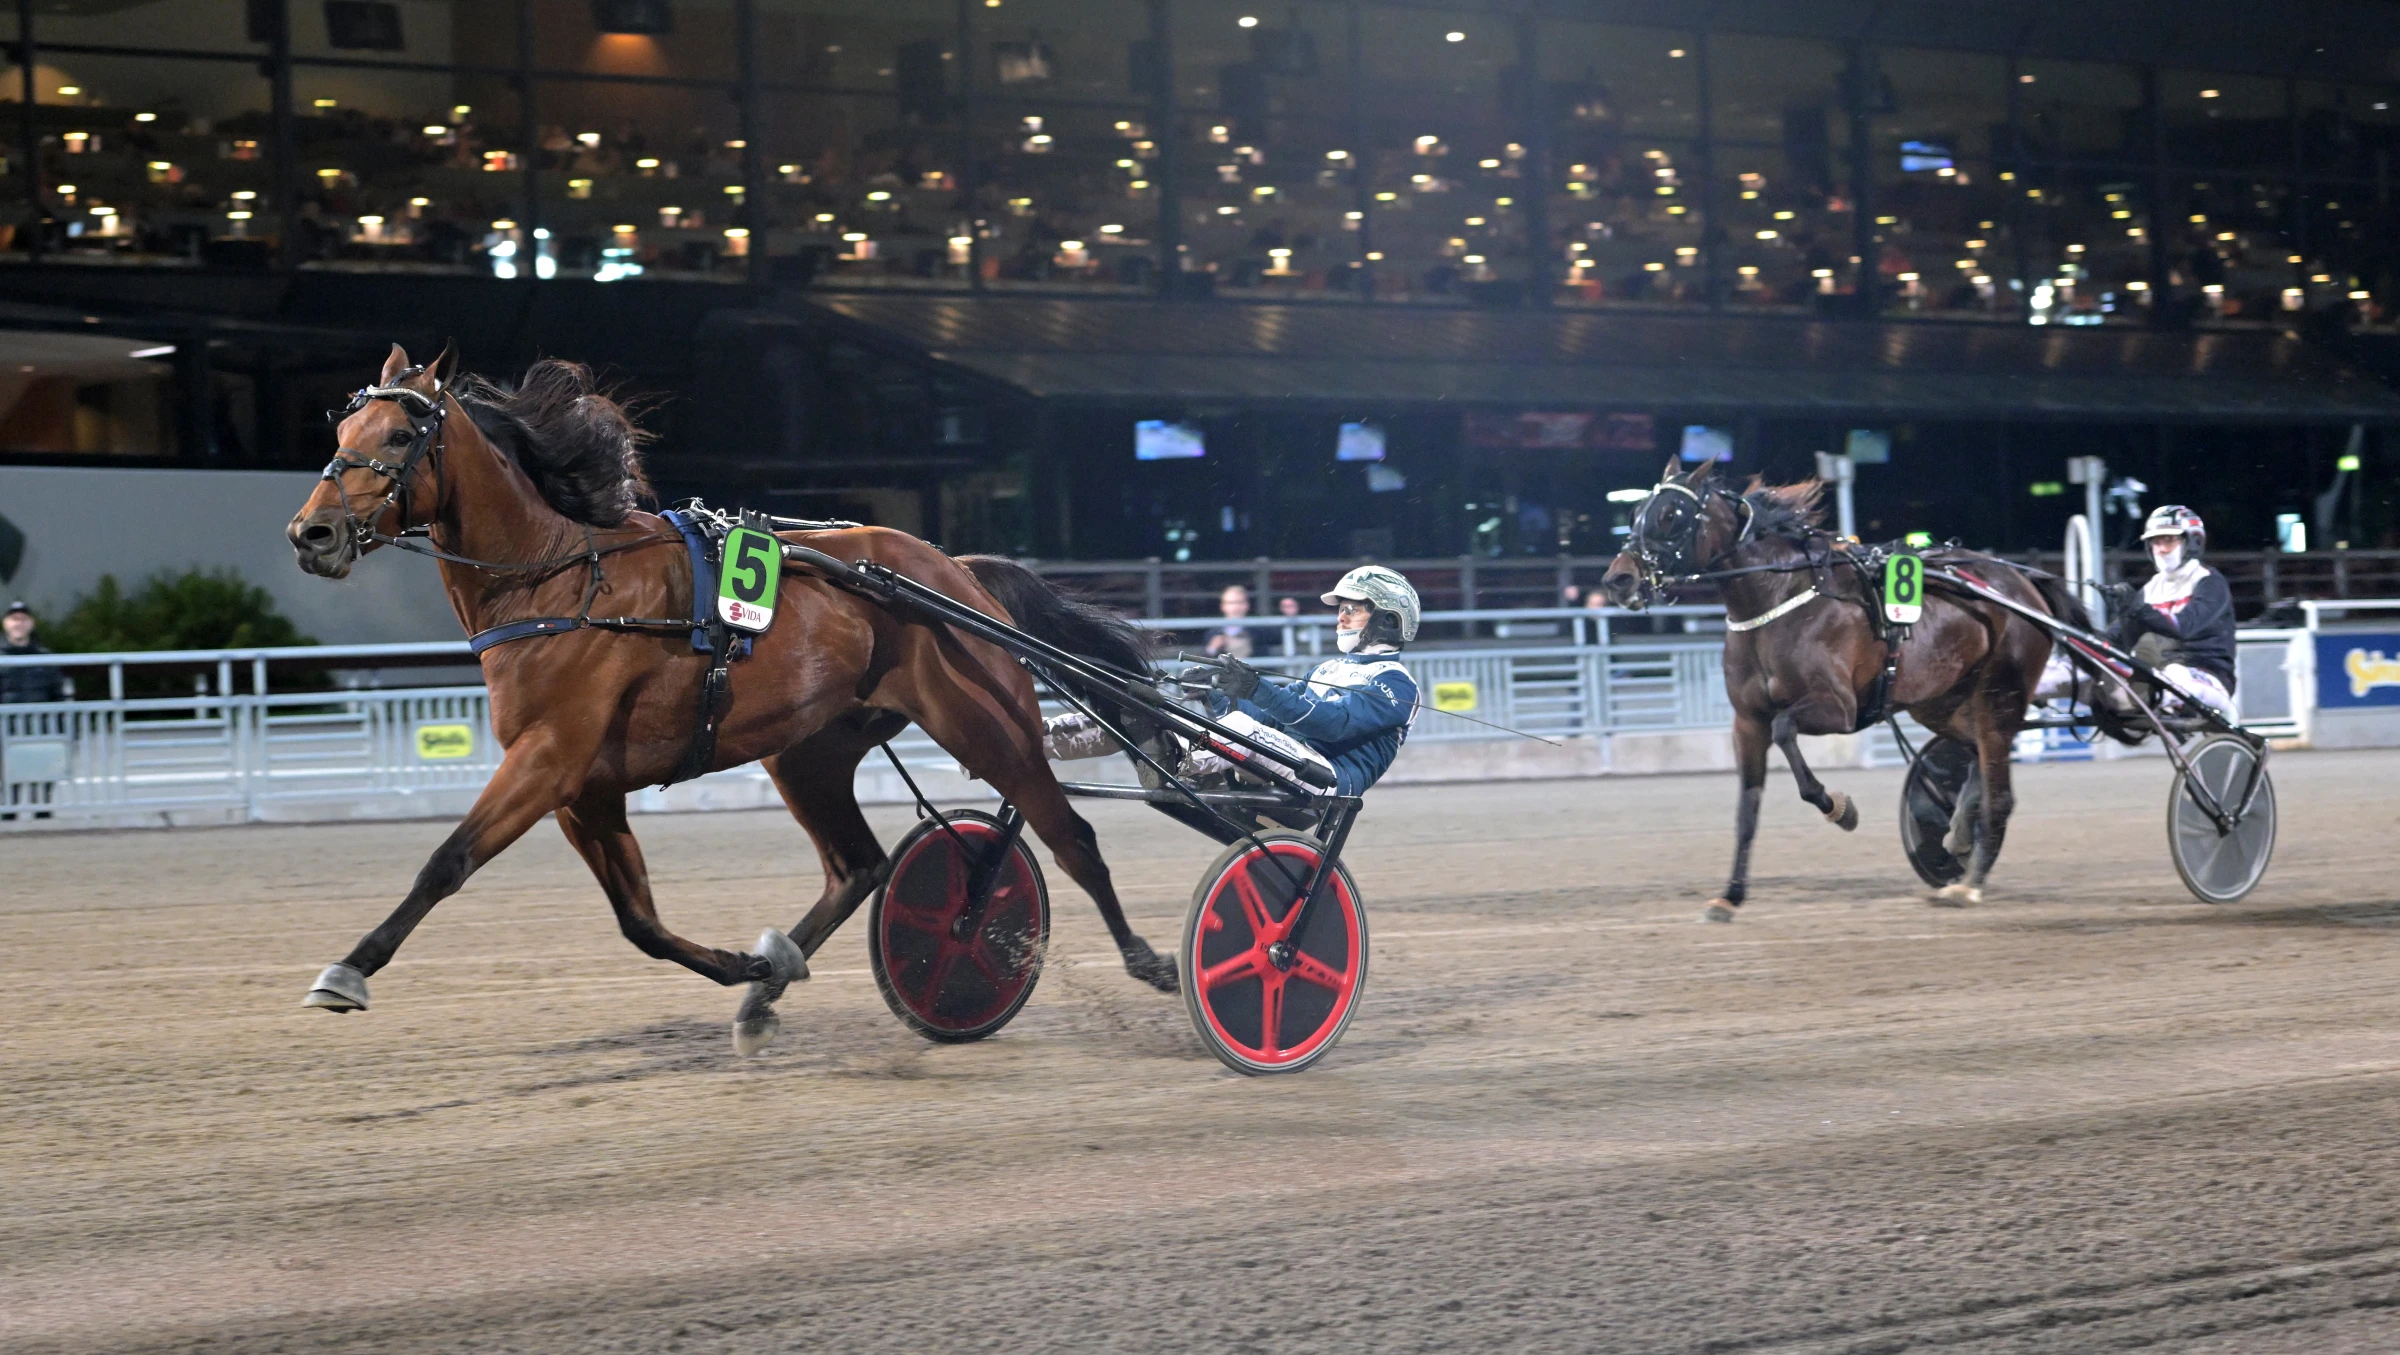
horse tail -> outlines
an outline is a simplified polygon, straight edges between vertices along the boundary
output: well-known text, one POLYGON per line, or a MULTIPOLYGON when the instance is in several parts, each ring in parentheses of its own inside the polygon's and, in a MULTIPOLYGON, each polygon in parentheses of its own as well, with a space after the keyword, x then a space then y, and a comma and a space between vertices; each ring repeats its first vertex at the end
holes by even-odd
POLYGON ((2028 572, 2027 577, 2052 615, 2060 620, 2081 630, 2090 631, 2094 625, 2088 612, 2062 579, 2045 573, 2028 572))
POLYGON ((1062 650, 1134 673, 1149 674, 1154 643, 1148 633, 1110 610, 1069 595, 1016 561, 993 555, 967 555, 956 557, 1024 631, 1062 650))

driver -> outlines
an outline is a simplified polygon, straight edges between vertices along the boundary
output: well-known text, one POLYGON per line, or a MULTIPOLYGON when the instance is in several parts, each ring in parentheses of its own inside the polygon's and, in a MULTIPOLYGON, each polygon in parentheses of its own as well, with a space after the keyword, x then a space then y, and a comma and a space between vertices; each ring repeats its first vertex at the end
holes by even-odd
MULTIPOLYGON (((1418 710, 1418 685, 1396 656, 1417 633, 1421 611, 1419 596, 1403 575, 1382 565, 1366 565, 1348 572, 1321 600, 1338 608, 1336 639, 1342 656, 1324 661, 1304 680, 1266 676, 1229 655, 1218 668, 1207 669, 1209 711, 1223 723, 1271 747, 1288 750, 1287 761, 1310 761, 1334 771, 1334 794, 1360 796, 1390 768, 1418 710)), ((1188 756, 1183 770, 1195 777, 1227 772, 1247 750, 1227 754, 1203 747, 1188 756)))
POLYGON ((2201 563, 2207 532, 2200 516, 2182 505, 2167 505, 2149 514, 2142 537, 2157 571, 2138 591, 2130 582, 2111 585, 2108 591, 2117 642, 2231 721, 2234 717, 2236 629, 2230 588, 2221 574, 2201 563))

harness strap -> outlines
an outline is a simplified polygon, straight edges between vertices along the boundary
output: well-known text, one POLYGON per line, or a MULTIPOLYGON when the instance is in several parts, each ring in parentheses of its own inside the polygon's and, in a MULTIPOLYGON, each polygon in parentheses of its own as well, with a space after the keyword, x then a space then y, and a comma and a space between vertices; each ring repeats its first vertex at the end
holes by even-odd
POLYGON ((1735 621, 1728 617, 1727 630, 1734 633, 1746 632, 1757 629, 1817 599, 1821 595, 1815 585, 1811 587, 1756 617, 1742 621, 1735 621))

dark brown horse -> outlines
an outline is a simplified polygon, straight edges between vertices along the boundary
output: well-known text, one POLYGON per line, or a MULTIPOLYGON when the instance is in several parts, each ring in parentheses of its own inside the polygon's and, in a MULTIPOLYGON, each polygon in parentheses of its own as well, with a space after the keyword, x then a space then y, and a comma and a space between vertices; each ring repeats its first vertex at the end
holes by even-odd
MULTIPOLYGON (((1980 810, 1964 797, 1951 839, 1963 853, 1979 812, 1981 832, 1966 879, 1939 890, 1933 901, 1956 906, 1980 901, 1982 884, 2003 842, 2011 809, 2010 752, 2051 649, 2051 634, 2005 609, 1954 591, 1928 590, 1922 616, 1899 645, 1897 674, 1884 693, 1883 712, 1866 709, 1888 664, 1878 586, 1817 522, 1820 482, 1733 492, 1713 482, 1713 462, 1681 477, 1671 460, 1659 485, 1636 513, 1628 543, 1601 582, 1611 601, 1638 611, 1683 577, 1716 575, 1729 614, 1723 673, 1735 717, 1733 732, 1740 782, 1734 861, 1728 885, 1703 916, 1728 923, 1743 901, 1771 743, 1783 751, 1805 800, 1846 831, 1857 827, 1857 808, 1846 794, 1827 791, 1807 767, 1798 743, 1800 734, 1851 734, 1887 713, 1907 712, 1926 728, 1975 749, 1981 776, 1980 810)), ((1926 553, 1927 563, 1966 573, 2006 596, 2069 619, 2081 614, 2064 591, 1990 557, 1949 548, 1926 553)))
MULTIPOLYGON (((659 918, 624 805, 628 791, 674 779, 694 738, 708 656, 694 652, 688 618, 695 599, 689 553, 671 525, 633 505, 646 492, 633 424, 577 364, 538 362, 514 390, 455 375, 451 353, 420 369, 395 345, 375 388, 360 393, 339 426, 340 453, 287 531, 303 570, 340 579, 362 555, 416 528, 442 557, 441 576, 461 624, 471 634, 527 617, 663 618, 651 627, 579 627, 495 645, 480 655, 502 762, 466 817, 434 853, 397 909, 316 983, 308 1003, 340 1012, 365 1008, 366 985, 437 902, 549 813, 608 894, 623 933, 647 955, 677 962, 721 984, 753 985, 735 1024, 736 1047, 749 1053, 774 1035, 773 1000, 807 972, 805 959, 874 889, 885 854, 854 799, 853 774, 864 755, 914 721, 966 768, 1017 806, 1063 870, 1094 898, 1131 974, 1165 992, 1176 990, 1175 967, 1128 928, 1088 823, 1072 810, 1045 760, 1035 694, 1028 672, 995 646, 888 610, 802 570, 786 570, 773 625, 733 667, 710 770, 759 760, 821 855, 824 890, 790 934, 769 927, 754 953, 711 948, 674 935, 659 918)), ((1139 634, 1123 621, 1060 597, 1022 567, 986 556, 955 559, 900 531, 861 528, 791 535, 839 560, 871 559, 1066 648, 1138 669, 1145 661, 1139 634)))

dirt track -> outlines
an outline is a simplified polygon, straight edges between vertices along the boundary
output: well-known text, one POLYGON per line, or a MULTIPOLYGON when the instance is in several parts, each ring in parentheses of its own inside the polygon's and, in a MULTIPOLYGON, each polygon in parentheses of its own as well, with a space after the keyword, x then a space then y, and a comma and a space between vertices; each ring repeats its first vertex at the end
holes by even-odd
MULTIPOLYGON (((2245 904, 2211 910, 2184 895, 2164 854, 2164 764, 2032 768, 1990 903, 1966 912, 1926 908, 1894 844, 1894 773, 1838 773, 1868 821, 1846 838, 1773 785, 1753 906, 1732 928, 1695 922, 1728 851, 1731 781, 1697 777, 1379 791, 1350 854, 1376 930, 1367 1002, 1339 1051, 1301 1078, 1245 1080, 1219 1070, 1171 1001, 1122 976, 1087 901, 1058 878, 1052 964, 1025 1015, 990 1043, 934 1048, 907 1034, 875 994, 856 929, 828 945, 767 1056, 736 1062, 725 1031, 734 997, 626 947, 580 862, 544 827, 440 908, 374 988, 375 1010, 338 1020, 296 1005, 309 978, 382 914, 447 827, 430 823, 0 839, 0 1350, 695 1352, 1092 1349, 2090 1352, 2128 1347, 2222 1355, 2400 1350, 2400 802, 2391 754, 2314 754, 2278 761, 2284 835, 2266 884, 2245 904)), ((786 819, 729 813, 640 821, 670 923, 702 940, 737 944, 815 896, 813 856, 786 819)), ((1139 927, 1168 946, 1211 845, 1134 805, 1090 807, 1139 927)))

